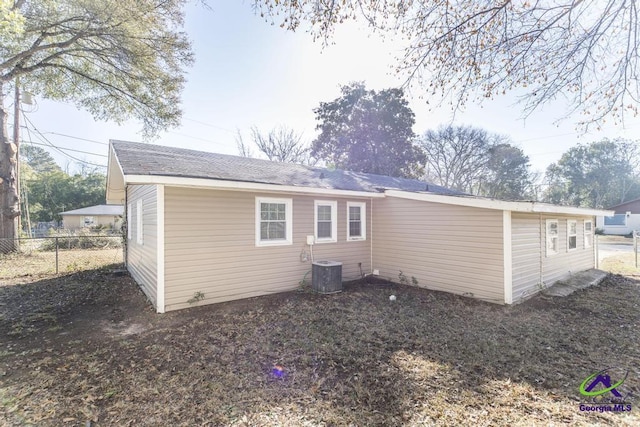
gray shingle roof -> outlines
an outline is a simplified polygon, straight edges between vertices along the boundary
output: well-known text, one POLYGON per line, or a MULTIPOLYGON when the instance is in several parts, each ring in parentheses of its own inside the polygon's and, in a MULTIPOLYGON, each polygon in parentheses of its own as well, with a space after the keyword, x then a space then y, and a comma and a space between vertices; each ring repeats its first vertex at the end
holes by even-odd
POLYGON ((391 177, 387 176, 315 167, 199 151, 141 143, 111 140, 112 145, 124 175, 144 175, 198 178, 293 186, 369 192, 380 192, 386 189, 393 189, 414 192, 427 192, 448 195, 463 195, 463 193, 418 180, 391 177))
POLYGON ((63 212, 61 212, 60 215, 82 215, 97 216, 101 215, 110 216, 122 216, 124 212, 124 208, 123 205, 97 205, 63 212))

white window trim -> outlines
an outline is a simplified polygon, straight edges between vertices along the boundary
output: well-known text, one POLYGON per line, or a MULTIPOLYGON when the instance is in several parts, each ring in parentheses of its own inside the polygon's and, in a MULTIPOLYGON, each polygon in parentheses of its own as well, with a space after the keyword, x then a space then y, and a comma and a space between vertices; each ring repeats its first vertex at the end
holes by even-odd
POLYGON ((314 200, 314 234, 316 243, 333 243, 337 242, 337 201, 314 200), (330 206, 331 210, 331 238, 318 238, 318 206, 330 206))
POLYGON ((347 202, 347 223, 346 232, 347 236, 346 241, 366 241, 366 202, 347 202), (360 207, 361 227, 361 236, 350 236, 350 207, 360 207))
POLYGON ((126 216, 127 224, 126 223, 127 231, 127 239, 131 241, 132 235, 132 223, 131 225, 132 218, 132 207, 131 203, 128 203, 127 208, 127 218, 126 216))
POLYGON ((545 226, 546 226, 545 233, 546 253, 546 257, 550 257, 559 253, 559 223, 557 219, 547 219, 545 226), (556 223, 557 234, 553 237, 557 240, 556 247, 556 251, 549 249, 549 241, 552 237, 549 232, 551 223, 556 223))
POLYGON ((258 247, 275 246, 292 245, 292 230, 293 218, 292 199, 288 198, 255 197, 255 245, 258 247), (285 221, 286 225, 285 228, 286 238, 281 240, 261 240, 260 236, 261 236, 261 203, 272 203, 285 204, 285 221))
POLYGON ((137 244, 143 245, 143 203, 142 199, 138 199, 136 205, 136 240, 137 244))
POLYGON ((585 220, 583 225, 584 235, 584 248, 589 248, 592 246, 593 236, 593 221, 591 220, 585 220), (591 228, 588 232, 587 230, 587 224, 591 224, 591 228), (588 239, 587 236, 591 236, 588 239))
POLYGON ((87 226, 87 218, 91 218, 91 221, 89 225, 94 225, 95 223, 95 216, 89 215, 83 217, 83 226, 87 226))
POLYGON ((578 248, 578 244, 577 237, 578 235, 577 220, 568 220, 566 221, 567 229, 567 252, 571 252, 577 250, 578 248), (576 243, 575 248, 570 248, 570 239, 571 237, 575 237, 576 241, 576 243), (570 231, 571 229, 571 223, 575 223, 575 235, 572 235, 570 231))

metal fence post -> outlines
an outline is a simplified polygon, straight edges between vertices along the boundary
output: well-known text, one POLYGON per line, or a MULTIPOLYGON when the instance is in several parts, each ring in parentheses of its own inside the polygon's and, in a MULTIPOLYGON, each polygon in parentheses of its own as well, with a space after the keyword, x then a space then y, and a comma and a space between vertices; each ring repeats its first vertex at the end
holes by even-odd
POLYGON ((634 231, 633 235, 634 239, 634 244, 635 264, 635 268, 638 268, 638 243, 637 243, 639 235, 638 231, 634 231))
POLYGON ((60 273, 59 272, 59 254, 58 256, 59 248, 59 240, 57 235, 55 238, 55 252, 56 270, 56 274, 60 273))

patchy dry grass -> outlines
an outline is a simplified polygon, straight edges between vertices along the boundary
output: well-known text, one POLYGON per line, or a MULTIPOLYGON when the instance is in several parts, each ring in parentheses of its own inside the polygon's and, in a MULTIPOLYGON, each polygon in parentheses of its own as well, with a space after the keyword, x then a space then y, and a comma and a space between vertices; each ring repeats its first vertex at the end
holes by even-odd
POLYGON ((0 287, 0 376, 0 425, 79 426, 90 420, 96 425, 175 426, 208 425, 367 426, 408 425, 640 425, 637 399, 631 414, 580 413, 578 387, 586 376, 605 367, 618 366, 630 370, 624 389, 638 395, 640 382, 640 293, 639 282, 613 275, 602 285, 584 290, 566 298, 536 297, 519 306, 507 307, 408 286, 376 284, 351 284, 343 293, 329 296, 295 292, 190 309, 161 315, 155 314, 130 278, 113 276, 106 270, 93 270, 26 284, 0 287), (397 295, 396 302, 389 302, 389 294, 397 295))
MULTIPOLYGON (((599 268, 602 270, 617 274, 628 276, 640 277, 640 268, 635 266, 635 253, 621 253, 610 257, 605 258, 599 262, 599 268)), ((638 254, 638 259, 640 263, 640 254, 638 254)))
MULTIPOLYGON (((30 282, 37 278, 51 277, 56 271, 56 251, 31 251, 27 253, 0 254, 0 285, 19 282, 30 282)), ((58 270, 61 275, 79 271, 100 268, 107 265, 122 263, 123 257, 123 248, 109 248, 107 249, 60 249, 58 255, 58 270)))

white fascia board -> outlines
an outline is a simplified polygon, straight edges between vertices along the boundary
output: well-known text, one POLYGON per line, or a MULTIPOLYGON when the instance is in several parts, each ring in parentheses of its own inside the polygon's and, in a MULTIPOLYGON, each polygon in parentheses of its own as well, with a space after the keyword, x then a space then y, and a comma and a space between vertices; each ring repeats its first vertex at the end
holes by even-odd
POLYGON ((610 216, 614 214, 614 211, 608 210, 563 206, 557 206, 553 205, 537 203, 533 202, 534 208, 533 212, 540 213, 556 213, 574 215, 602 216, 610 216))
POLYGON ((609 216, 613 214, 613 211, 596 209, 582 208, 552 205, 535 202, 521 201, 505 201, 468 196, 454 196, 424 193, 416 193, 397 190, 386 190, 385 195, 392 197, 446 204, 470 207, 499 210, 508 210, 514 212, 543 213, 548 213, 589 216, 609 216))
POLYGON ((262 192, 298 193, 307 194, 315 194, 352 197, 383 198, 386 196, 382 193, 376 193, 360 191, 330 189, 328 188, 304 187, 236 181, 221 180, 204 178, 173 177, 169 176, 146 175, 124 175, 125 185, 134 184, 161 184, 172 186, 202 188, 243 191, 262 192))
POLYGON ((118 159, 114 151, 111 143, 109 143, 109 149, 107 170, 106 189, 106 204, 123 204, 125 196, 124 195, 126 185, 123 171, 118 159), (116 180, 115 175, 117 174, 121 179, 116 180), (114 180, 119 181, 121 182, 114 182, 114 180))

